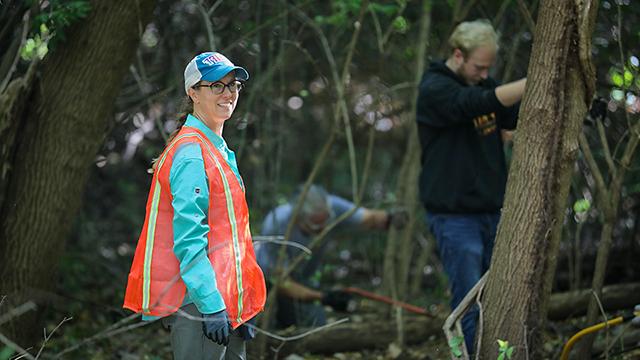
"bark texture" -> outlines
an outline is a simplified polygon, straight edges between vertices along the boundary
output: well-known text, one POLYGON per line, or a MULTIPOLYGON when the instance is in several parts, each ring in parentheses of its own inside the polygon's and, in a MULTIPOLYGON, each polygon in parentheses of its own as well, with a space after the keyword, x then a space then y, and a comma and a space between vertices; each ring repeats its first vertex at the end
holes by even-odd
MULTIPOLYGON (((28 299, 30 289, 49 290, 55 283, 55 269, 79 207, 90 168, 110 125, 114 101, 146 25, 152 14, 155 0, 92 1, 90 15, 66 31, 68 37, 41 64, 39 78, 35 83, 30 97, 25 100, 26 106, 22 112, 14 112, 10 122, 21 129, 16 133, 10 166, 11 170, 6 179, 6 187, 0 217, 0 294, 6 294, 8 303, 20 303, 28 299)), ((32 338, 41 334, 41 326, 36 326, 36 316, 22 317, 6 330, 21 345, 30 346, 32 338)))
POLYGON ((577 2, 547 0, 542 2, 537 23, 528 75, 527 87, 520 114, 519 128, 514 147, 514 155, 509 176, 501 222, 499 227, 489 276, 482 301, 484 313, 480 353, 482 359, 495 359, 498 353, 497 339, 506 340, 515 347, 514 359, 535 358, 534 350, 539 349, 540 334, 544 324, 559 243, 560 233, 570 182, 572 166, 579 148, 578 141, 582 121, 594 92, 595 74, 590 58, 590 39, 598 2, 588 1, 577 2))
MULTIPOLYGON (((386 321, 369 322, 340 324, 309 335, 301 339, 284 343, 278 340, 270 339, 270 349, 279 349, 277 358, 283 358, 292 353, 300 354, 332 354, 342 352, 352 352, 367 349, 386 349, 397 337, 397 330, 393 323, 386 321)), ((431 336, 439 334, 445 317, 434 318, 420 317, 406 317, 404 325, 406 333, 405 338, 407 344, 415 344, 423 342, 431 336)))

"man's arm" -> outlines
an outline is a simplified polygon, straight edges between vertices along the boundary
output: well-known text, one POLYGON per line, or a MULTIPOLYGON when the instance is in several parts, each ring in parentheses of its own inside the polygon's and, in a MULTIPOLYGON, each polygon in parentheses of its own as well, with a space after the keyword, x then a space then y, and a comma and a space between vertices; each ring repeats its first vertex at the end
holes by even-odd
POLYGON ((366 229, 375 230, 383 230, 387 228, 389 220, 389 215, 386 211, 382 210, 377 210, 364 208, 363 218, 361 224, 362 228, 366 229))
POLYGON ((463 86, 454 80, 443 76, 434 76, 424 81, 420 87, 420 94, 418 100, 417 116, 418 122, 434 127, 447 127, 469 122, 475 117, 489 113, 499 111, 516 103, 521 99, 527 78, 493 88, 487 88, 479 86, 463 86))
POLYGON ((279 286, 278 289, 279 293, 287 297, 295 299, 306 302, 311 302, 322 299, 323 293, 305 286, 291 279, 287 279, 284 283, 279 286))
POLYGON ((524 78, 519 80, 502 85, 495 88, 495 94, 499 101, 503 106, 508 107, 513 105, 520 101, 523 95, 526 83, 526 78, 524 78))

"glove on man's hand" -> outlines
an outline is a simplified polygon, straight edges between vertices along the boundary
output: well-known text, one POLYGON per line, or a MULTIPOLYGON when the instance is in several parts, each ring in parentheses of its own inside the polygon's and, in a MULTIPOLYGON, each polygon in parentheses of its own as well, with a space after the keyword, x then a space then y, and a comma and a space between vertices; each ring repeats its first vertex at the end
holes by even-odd
POLYGON ((332 308, 336 311, 343 312, 347 311, 349 303, 352 298, 351 294, 341 290, 333 290, 324 293, 321 302, 324 305, 330 306, 332 308))
POLYGON ((211 314, 203 314, 203 331, 204 335, 213 341, 221 345, 228 346, 229 341, 231 326, 226 310, 224 310, 211 314))
POLYGON ((386 226, 387 230, 391 226, 397 229, 401 229, 405 227, 409 220, 409 215, 406 209, 402 208, 393 208, 387 212, 388 217, 386 226))

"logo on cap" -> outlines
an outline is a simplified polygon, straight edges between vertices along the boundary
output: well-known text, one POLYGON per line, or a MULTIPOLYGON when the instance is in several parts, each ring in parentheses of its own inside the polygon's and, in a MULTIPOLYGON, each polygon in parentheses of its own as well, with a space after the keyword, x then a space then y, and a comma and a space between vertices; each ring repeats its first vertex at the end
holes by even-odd
POLYGON ((221 62, 230 66, 234 66, 233 65, 227 58, 220 54, 216 53, 214 53, 202 60, 202 64, 203 63, 210 66, 216 63, 221 62))

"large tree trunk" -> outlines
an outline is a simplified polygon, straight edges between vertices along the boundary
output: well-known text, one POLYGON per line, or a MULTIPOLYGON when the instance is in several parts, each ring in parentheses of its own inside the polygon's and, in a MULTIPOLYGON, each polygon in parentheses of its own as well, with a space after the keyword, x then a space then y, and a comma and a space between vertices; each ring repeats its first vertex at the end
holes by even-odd
MULTIPOLYGON (((152 15, 154 0, 130 1, 126 0, 100 1, 91 1, 92 10, 89 16, 66 31, 67 40, 59 45, 43 62, 38 80, 24 112, 15 116, 11 121, 22 125, 15 142, 15 155, 11 160, 11 172, 7 180, 6 195, 0 214, 0 294, 6 294, 8 303, 16 304, 29 299, 29 289, 50 290, 55 282, 56 266, 80 204, 86 180, 92 163, 109 127, 114 101, 146 25, 152 15)), ((35 336, 42 334, 34 316, 19 318, 19 326, 9 326, 7 333, 22 345, 30 345, 35 336)))
POLYGON ((484 320, 480 354, 484 360, 497 357, 496 339, 506 340, 515 347, 514 358, 522 360, 539 348, 540 334, 543 328, 559 242, 561 226, 569 188, 572 166, 578 151, 578 137, 583 119, 594 91, 595 75, 590 59, 590 37, 597 7, 592 1, 581 2, 544 0, 541 5, 528 73, 527 89, 523 101, 518 132, 501 221, 498 231, 491 267, 483 301, 484 320))

